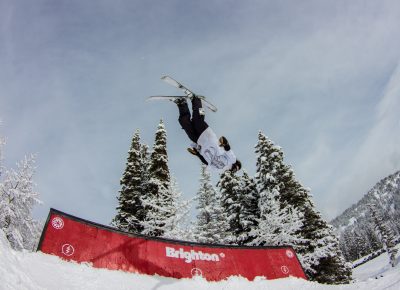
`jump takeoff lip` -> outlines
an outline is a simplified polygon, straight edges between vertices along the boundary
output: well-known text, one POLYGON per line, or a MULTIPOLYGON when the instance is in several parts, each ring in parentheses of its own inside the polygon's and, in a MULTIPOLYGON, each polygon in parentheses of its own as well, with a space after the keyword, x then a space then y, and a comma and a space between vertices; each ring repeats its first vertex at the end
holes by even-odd
POLYGON ((277 247, 245 247, 203 244, 150 237, 123 232, 111 227, 98 224, 65 213, 51 208, 37 251, 58 256, 64 260, 90 264, 94 267, 144 274, 178 278, 190 278, 194 276, 201 276, 209 281, 216 281, 223 280, 231 276, 241 276, 253 281, 257 277, 265 277, 269 279, 274 279, 292 276, 307 279, 293 249, 287 246, 277 247))

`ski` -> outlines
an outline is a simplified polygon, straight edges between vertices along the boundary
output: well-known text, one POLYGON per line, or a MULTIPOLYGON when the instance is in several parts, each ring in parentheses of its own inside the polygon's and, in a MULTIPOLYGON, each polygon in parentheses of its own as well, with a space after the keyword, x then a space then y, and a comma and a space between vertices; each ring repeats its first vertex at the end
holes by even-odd
MULTIPOLYGON (((215 112, 217 111, 217 107, 208 101, 205 96, 198 95, 196 94, 185 86, 171 77, 166 75, 167 76, 162 76, 161 79, 162 80, 171 85, 179 89, 181 89, 188 98, 193 98, 191 97, 195 96, 201 99, 205 106, 212 111, 215 112)), ((161 99, 157 97, 166 98, 170 98, 183 97, 181 96, 153 96, 148 99, 161 99)))
POLYGON ((161 79, 162 80, 171 85, 179 89, 183 90, 183 92, 189 97, 193 97, 191 96, 195 95, 193 92, 179 82, 172 78, 173 77, 167 76, 162 76, 161 79))

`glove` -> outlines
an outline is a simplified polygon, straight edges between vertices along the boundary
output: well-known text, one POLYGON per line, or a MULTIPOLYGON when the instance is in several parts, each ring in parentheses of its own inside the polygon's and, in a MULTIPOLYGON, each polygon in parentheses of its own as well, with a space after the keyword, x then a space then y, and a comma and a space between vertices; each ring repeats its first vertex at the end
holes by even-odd
POLYGON ((219 146, 224 148, 225 151, 229 151, 230 150, 230 146, 228 140, 223 136, 222 135, 219 139, 219 146))

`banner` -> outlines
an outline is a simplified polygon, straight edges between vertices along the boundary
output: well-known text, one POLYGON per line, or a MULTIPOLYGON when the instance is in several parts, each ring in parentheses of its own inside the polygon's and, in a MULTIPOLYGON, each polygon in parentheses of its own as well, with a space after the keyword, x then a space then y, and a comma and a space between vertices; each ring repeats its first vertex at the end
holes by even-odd
POLYGON ((217 281, 225 279, 231 276, 241 276, 251 280, 258 276, 263 276, 267 279, 274 279, 292 276, 307 279, 294 250, 290 247, 247 247, 201 244, 135 235, 75 217, 51 208, 37 251, 58 256, 65 260, 89 263, 94 267, 115 270, 120 270, 137 273, 177 278, 189 278, 199 275, 210 281, 217 281))

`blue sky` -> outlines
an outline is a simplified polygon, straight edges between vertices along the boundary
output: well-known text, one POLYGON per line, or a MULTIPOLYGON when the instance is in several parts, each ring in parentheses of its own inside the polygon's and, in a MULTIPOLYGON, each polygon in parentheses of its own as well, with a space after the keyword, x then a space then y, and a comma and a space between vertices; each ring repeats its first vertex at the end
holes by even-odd
POLYGON ((255 170, 254 147, 259 129, 283 149, 287 163, 292 165, 299 180, 310 189, 317 207, 327 219, 334 217, 359 199, 380 179, 400 169, 400 124, 398 113, 400 106, 400 17, 400 3, 396 1, 107 1, 0 1, 0 135, 6 137, 7 143, 4 148, 4 165, 11 167, 26 154, 37 153, 37 172, 35 180, 44 204, 35 209, 35 217, 45 218, 50 206, 100 223, 108 223, 115 214, 119 185, 133 133, 139 128, 144 142, 152 146, 155 131, 161 118, 166 123, 170 166, 186 198, 194 197, 199 183, 200 168, 198 161, 185 151, 189 141, 177 123, 177 110, 171 102, 145 102, 147 96, 161 94, 175 94, 179 92, 159 80, 162 75, 169 74, 199 93, 207 96, 219 109, 218 114, 208 113, 207 120, 217 134, 227 136, 235 152, 251 175, 255 170))

